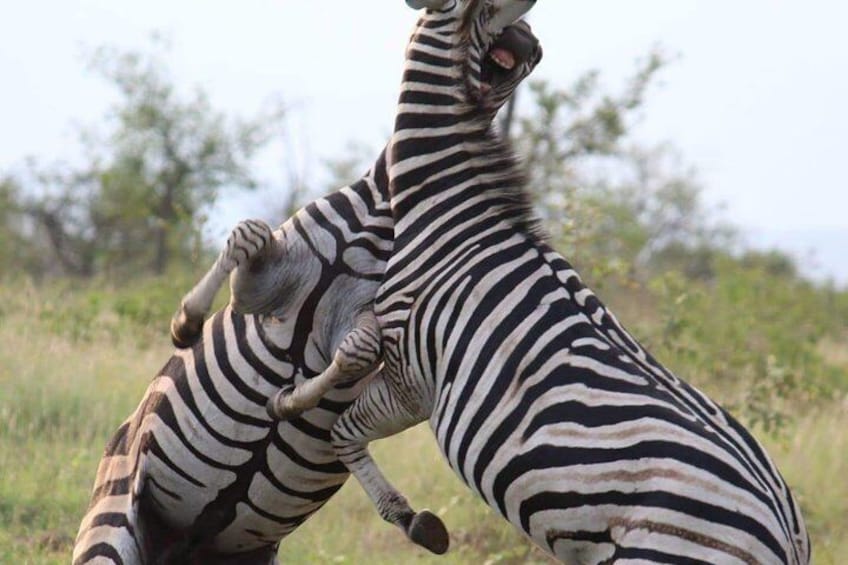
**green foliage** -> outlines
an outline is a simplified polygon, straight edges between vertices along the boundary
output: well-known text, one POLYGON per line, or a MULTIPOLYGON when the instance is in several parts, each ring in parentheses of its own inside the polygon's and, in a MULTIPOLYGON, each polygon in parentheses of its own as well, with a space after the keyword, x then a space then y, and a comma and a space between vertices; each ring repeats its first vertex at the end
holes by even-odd
POLYGON ((693 169, 685 165, 674 147, 668 144, 647 148, 633 142, 632 135, 649 88, 669 60, 659 51, 654 51, 641 63, 619 94, 606 94, 602 89, 599 73, 593 71, 583 75, 568 88, 557 88, 546 82, 532 82, 529 88, 533 101, 530 111, 518 118, 515 144, 526 165, 529 176, 529 187, 535 198, 538 210, 555 245, 580 269, 586 271, 605 263, 620 272, 625 265, 629 276, 648 278, 653 268, 678 268, 693 276, 708 278, 712 273, 713 249, 728 248, 734 231, 715 219, 703 200, 701 186, 693 169))
MULTIPOLYGON (((139 379, 137 365, 155 365, 163 356, 164 350, 152 351, 138 347, 134 329, 124 326, 106 342, 100 340, 105 335, 86 319, 84 332, 73 328, 80 317, 63 318, 56 310, 80 311, 103 291, 96 289, 40 288, 24 284, 0 285, 0 302, 6 306, 4 323, 0 325, 0 338, 4 345, 0 350, 0 406, 0 563, 66 563, 81 515, 85 508, 97 462, 107 438, 137 402, 148 378, 139 379)), ((102 313, 104 307, 102 303, 95 308, 102 313)))
POLYGON ((58 296, 42 304, 38 312, 39 320, 53 333, 65 335, 75 342, 84 341, 92 341, 98 335, 98 328, 97 324, 100 317, 102 305, 100 293, 84 293, 71 302, 58 296))
MULTIPOLYGON (((190 288, 197 279, 196 269, 174 268, 161 277, 144 277, 115 286, 109 279, 103 278, 84 281, 73 279, 56 280, 47 285, 34 283, 24 277, 0 281, 0 321, 16 312, 23 313, 43 330, 75 344, 94 345, 112 344, 125 335, 133 335, 135 347, 142 349, 161 344, 169 344, 169 320, 176 310, 185 289, 190 288)), ((228 296, 223 291, 215 307, 221 307, 228 296)))
POLYGON ((111 306, 115 315, 123 322, 152 334, 158 333, 167 335, 170 319, 176 310, 182 295, 181 289, 190 289, 196 280, 189 270, 179 269, 173 269, 167 276, 145 279, 138 281, 120 292, 116 292, 111 298, 111 306))
MULTIPOLYGON (((202 248, 200 235, 205 211, 217 200, 220 192, 254 188, 258 182, 252 171, 253 160, 280 129, 282 111, 277 105, 248 120, 232 118, 214 108, 207 94, 199 88, 186 96, 174 81, 166 64, 167 46, 156 38, 149 53, 127 52, 104 46, 92 52, 88 67, 107 81, 119 92, 119 101, 105 119, 105 134, 88 129, 79 136, 86 158, 80 166, 60 163, 45 166, 32 159, 16 180, 27 190, 21 210, 40 229, 41 255, 54 255, 65 274, 89 277, 103 274, 133 276, 143 269, 162 275, 175 259, 183 261, 197 255, 202 248)), ((38 275, 42 272, 35 264, 27 270, 38 275)), ((0 217, 0 231, 6 222, 0 217)))
MULTIPOLYGON (((650 286, 657 298, 661 324, 646 332, 648 344, 655 354, 688 381, 706 390, 750 425, 762 427, 766 432, 778 433, 798 412, 799 407, 808 406, 839 391, 848 391, 848 369, 829 364, 818 348, 826 334, 839 324, 840 314, 826 310, 829 293, 797 278, 775 277, 768 269, 725 258, 717 262, 715 279, 708 284, 697 284, 674 272, 669 272, 653 280, 650 286)), ((848 317, 842 316, 842 323, 848 323, 848 317)))
POLYGON ((14 212, 18 205, 18 188, 13 179, 7 178, 5 179, 0 179, 0 264, 9 264, 14 254, 17 241, 16 233, 14 212))
POLYGON ((38 251, 40 242, 33 229, 32 221, 26 217, 23 191, 17 179, 11 175, 0 177, 0 278, 17 276, 18 271, 43 271, 43 264, 38 251))
POLYGON ((112 112, 113 129, 95 153, 108 148, 105 157, 99 158, 92 176, 98 181, 100 196, 95 213, 122 223, 130 232, 122 238, 131 245, 152 241, 152 264, 155 272, 162 274, 174 252, 192 253, 192 236, 201 227, 196 224, 200 209, 215 201, 221 188, 253 188, 257 183, 250 171, 251 159, 278 128, 281 114, 278 108, 250 120, 232 120, 213 108, 206 93, 199 89, 190 97, 181 96, 170 76, 162 52, 146 55, 102 46, 91 56, 90 67, 118 89, 123 100, 112 112))

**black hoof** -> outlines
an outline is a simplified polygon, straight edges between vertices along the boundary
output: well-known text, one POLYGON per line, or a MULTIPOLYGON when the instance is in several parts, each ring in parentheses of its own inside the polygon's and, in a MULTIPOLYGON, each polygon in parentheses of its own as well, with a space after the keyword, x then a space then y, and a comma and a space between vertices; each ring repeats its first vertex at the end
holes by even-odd
POLYGON ((182 325, 172 324, 171 329, 171 339, 174 346, 179 349, 186 349, 195 345, 200 339, 202 335, 203 323, 202 319, 193 323, 188 321, 182 325))
POLYGON ((278 392, 269 398, 266 404, 266 412, 272 419, 279 420, 288 420, 300 415, 302 411, 287 409, 282 406, 282 402, 285 397, 291 395, 295 389, 295 385, 284 385, 278 392))
POLYGON ((431 512, 427 510, 423 510, 415 515, 412 520, 408 529, 408 536, 415 543, 438 555, 444 554, 449 549, 449 536, 446 528, 441 519, 431 512))

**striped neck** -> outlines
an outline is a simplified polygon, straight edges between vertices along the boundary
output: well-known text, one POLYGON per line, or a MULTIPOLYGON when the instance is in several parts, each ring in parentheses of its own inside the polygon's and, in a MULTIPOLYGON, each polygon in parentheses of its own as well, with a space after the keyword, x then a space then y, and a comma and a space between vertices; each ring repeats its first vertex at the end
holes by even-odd
POLYGON ((389 149, 389 179, 396 238, 407 226, 407 215, 410 222, 439 205, 451 200, 466 203, 471 200, 491 203, 492 209, 500 213, 513 211, 517 222, 535 224, 525 189, 524 177, 508 145, 495 133, 492 123, 498 110, 535 66, 538 60, 523 64, 513 78, 485 96, 480 94, 481 57, 474 34, 478 33, 473 24, 451 14, 427 13, 419 22, 408 47, 394 129, 389 149))

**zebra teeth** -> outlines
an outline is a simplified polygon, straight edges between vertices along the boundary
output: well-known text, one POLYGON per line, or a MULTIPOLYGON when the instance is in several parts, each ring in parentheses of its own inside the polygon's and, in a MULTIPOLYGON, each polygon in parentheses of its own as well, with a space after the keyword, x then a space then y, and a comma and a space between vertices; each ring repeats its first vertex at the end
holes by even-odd
POLYGON ((515 56, 508 50, 501 48, 495 48, 489 52, 489 58, 500 67, 508 71, 512 70, 515 66, 515 56))

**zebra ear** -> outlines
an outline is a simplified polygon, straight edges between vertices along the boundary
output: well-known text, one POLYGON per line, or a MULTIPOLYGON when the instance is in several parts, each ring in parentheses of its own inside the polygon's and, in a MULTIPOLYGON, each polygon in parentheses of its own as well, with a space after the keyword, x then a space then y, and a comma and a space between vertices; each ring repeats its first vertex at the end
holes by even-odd
POLYGON ((424 8, 437 10, 443 8, 447 4, 447 0, 406 0, 407 5, 416 10, 424 8))

